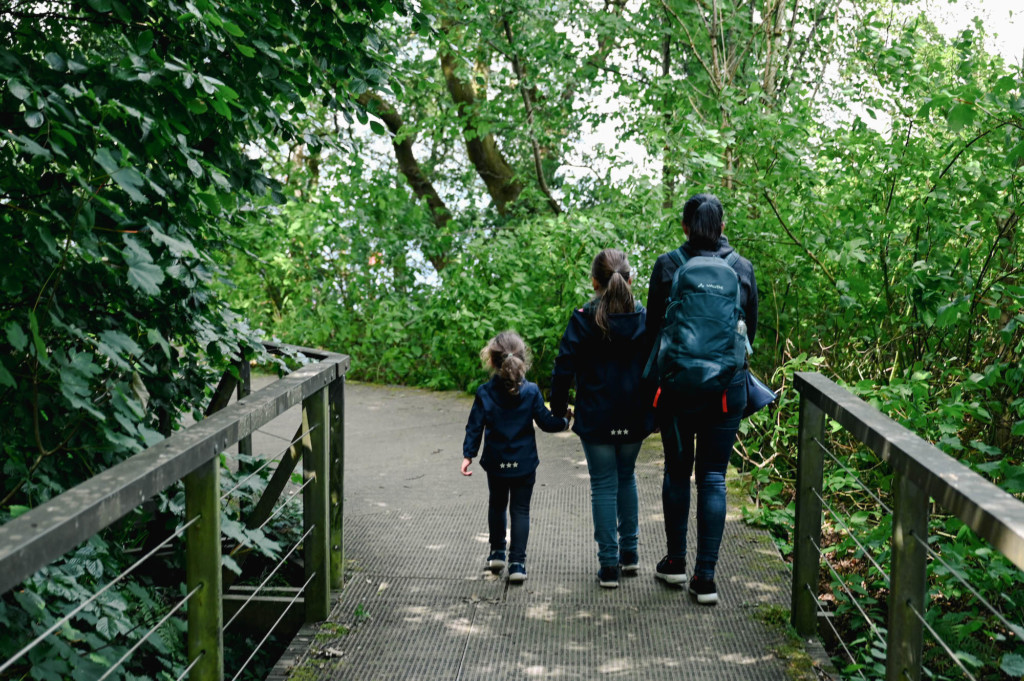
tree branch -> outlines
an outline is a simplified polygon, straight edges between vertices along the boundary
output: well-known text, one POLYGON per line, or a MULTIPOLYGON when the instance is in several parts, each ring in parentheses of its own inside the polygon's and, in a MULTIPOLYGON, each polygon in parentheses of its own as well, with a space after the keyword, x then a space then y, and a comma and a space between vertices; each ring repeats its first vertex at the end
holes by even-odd
MULTIPOLYGON (((440 57, 441 66, 450 95, 456 106, 459 118, 463 120, 463 132, 469 158, 486 187, 499 213, 505 215, 508 211, 509 204, 516 200, 522 191, 523 186, 499 149, 492 133, 478 134, 479 121, 476 109, 476 99, 474 86, 457 75, 457 65, 455 57, 451 51, 444 51, 440 57)), ((452 27, 448 25, 443 30, 448 30, 452 27)))
MULTIPOLYGON (((405 177, 416 196, 421 200, 425 199, 430 210, 432 221, 439 230, 444 228, 451 219, 451 214, 431 182, 426 176, 414 154, 413 147, 415 135, 402 131, 404 123, 398 112, 387 102, 377 94, 372 92, 364 92, 358 99, 359 104, 379 117, 385 124, 392 136, 391 141, 400 171, 405 177)), ((425 254, 437 272, 441 271, 447 263, 447 253, 425 254)))
POLYGON ((806 248, 801 241, 798 240, 786 224, 781 215, 774 201, 765 187, 763 194, 771 207, 779 223, 795 245, 801 248, 813 262, 815 262, 834 287, 837 282, 833 276, 810 250, 806 248))
POLYGON ((519 82, 519 88, 525 105, 527 129, 532 148, 535 169, 539 188, 546 198, 549 206, 557 216, 563 213, 558 201, 553 197, 544 177, 540 148, 534 133, 534 117, 530 94, 525 84, 525 75, 516 50, 508 19, 503 17, 504 32, 510 47, 512 65, 519 82))

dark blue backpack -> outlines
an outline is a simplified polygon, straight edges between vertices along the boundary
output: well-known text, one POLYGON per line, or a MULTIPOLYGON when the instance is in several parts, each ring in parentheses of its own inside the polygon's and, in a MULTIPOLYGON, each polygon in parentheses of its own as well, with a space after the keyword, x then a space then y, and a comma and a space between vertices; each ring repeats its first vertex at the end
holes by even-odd
POLYGON ((732 266, 740 256, 734 251, 724 258, 713 256, 689 256, 680 248, 668 254, 678 267, 674 275, 660 337, 656 342, 645 373, 646 378, 656 361, 658 382, 663 391, 680 394, 706 393, 722 393, 731 382, 736 372, 744 366, 748 345, 739 278, 732 266))

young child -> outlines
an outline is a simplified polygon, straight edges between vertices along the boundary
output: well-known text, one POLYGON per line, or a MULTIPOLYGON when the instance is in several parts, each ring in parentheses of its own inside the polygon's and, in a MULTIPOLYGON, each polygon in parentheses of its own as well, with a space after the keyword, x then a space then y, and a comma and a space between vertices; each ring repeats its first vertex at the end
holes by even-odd
POLYGON ((546 433, 568 430, 571 413, 564 417, 555 416, 546 408, 538 386, 524 379, 529 366, 528 351, 521 337, 513 331, 504 331, 493 338, 480 352, 481 359, 492 375, 491 380, 478 388, 466 428, 461 469, 463 476, 473 475, 469 467, 484 440, 480 465, 487 473, 489 496, 488 518, 490 551, 486 566, 497 574, 505 567, 506 547, 506 507, 511 519, 511 539, 509 547, 508 581, 521 584, 527 577, 525 565, 529 526, 529 509, 539 461, 533 421, 546 433))

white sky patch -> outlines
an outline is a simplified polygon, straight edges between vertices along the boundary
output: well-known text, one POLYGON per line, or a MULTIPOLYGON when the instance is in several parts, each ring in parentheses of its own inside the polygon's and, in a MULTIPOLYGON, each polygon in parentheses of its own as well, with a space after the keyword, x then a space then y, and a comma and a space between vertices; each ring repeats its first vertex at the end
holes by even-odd
POLYGON ((1024 65, 1024 3, 1020 0, 961 0, 954 2, 947 0, 922 0, 920 6, 927 12, 943 35, 950 38, 973 26, 972 18, 976 16, 981 19, 989 35, 986 36, 986 47, 990 52, 1001 55, 1007 63, 1019 66, 1024 65))

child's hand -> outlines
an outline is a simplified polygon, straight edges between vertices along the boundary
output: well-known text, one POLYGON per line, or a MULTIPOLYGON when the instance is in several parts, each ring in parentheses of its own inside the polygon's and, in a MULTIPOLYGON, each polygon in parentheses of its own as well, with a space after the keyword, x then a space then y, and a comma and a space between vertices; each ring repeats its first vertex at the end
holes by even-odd
POLYGON ((461 466, 461 471, 462 475, 467 476, 471 476, 473 472, 469 470, 469 467, 472 462, 472 458, 464 457, 461 466))

